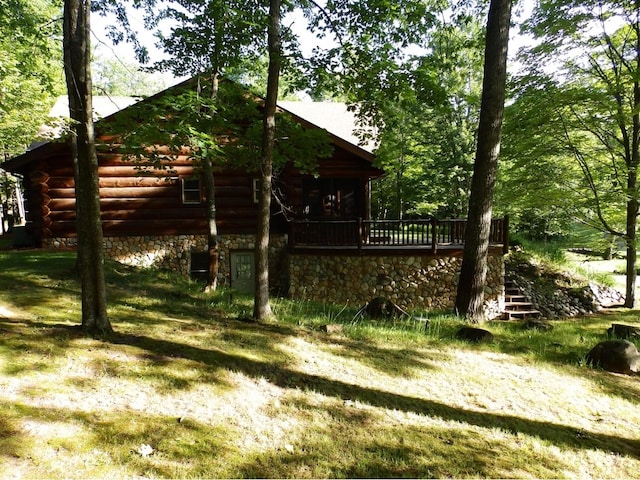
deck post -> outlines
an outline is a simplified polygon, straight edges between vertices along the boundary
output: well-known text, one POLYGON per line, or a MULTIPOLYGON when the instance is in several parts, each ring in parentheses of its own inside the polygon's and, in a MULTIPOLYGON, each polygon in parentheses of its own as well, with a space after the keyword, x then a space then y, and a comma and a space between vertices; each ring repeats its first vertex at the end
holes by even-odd
POLYGON ((505 214, 503 221, 503 254, 506 255, 509 251, 509 216, 505 214))
POLYGON ((362 217, 358 217, 357 226, 357 246, 359 251, 363 250, 362 249, 363 241, 364 230, 363 229, 363 222, 362 217))
POLYGON ((437 250, 437 236, 438 220, 434 217, 431 218, 432 239, 432 243, 431 247, 432 249, 432 253, 435 254, 437 250))
POLYGON ((288 236, 287 241, 288 251, 292 251, 295 245, 294 235, 295 229, 295 220, 291 220, 293 221, 289 222, 288 229, 288 236))

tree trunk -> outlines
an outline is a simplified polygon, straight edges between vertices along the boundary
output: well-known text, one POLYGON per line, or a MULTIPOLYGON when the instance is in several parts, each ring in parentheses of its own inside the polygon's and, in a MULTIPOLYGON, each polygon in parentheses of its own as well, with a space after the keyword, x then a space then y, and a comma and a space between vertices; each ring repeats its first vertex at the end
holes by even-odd
POLYGON ((626 263, 626 293, 624 306, 628 308, 635 308, 635 295, 637 275, 636 272, 637 254, 636 223, 636 216, 633 216, 633 222, 632 231, 629 227, 627 236, 626 263))
POLYGON ((491 0, 487 24, 483 87, 477 146, 469 204, 467 226, 463 259, 456 299, 456 312, 474 323, 485 319, 484 305, 484 290, 486 279, 488 250, 492 211, 493 194, 496 179, 505 96, 507 52, 511 11, 511 0, 491 0))
POLYGON ((280 70, 280 0, 270 0, 268 39, 269 61, 267 87, 264 110, 263 127, 260 197, 259 202, 259 215, 256 236, 256 282, 253 317, 258 320, 263 320, 271 315, 271 309, 269 301, 269 243, 270 221, 271 187, 276 124, 275 118, 280 70))
MULTIPOLYGON (((208 252, 209 264, 207 282, 205 287, 205 291, 215 291, 217 288, 217 282, 219 267, 219 245, 216 219, 215 184, 212 161, 208 155, 202 159, 202 165, 204 177, 206 206, 208 226, 208 252)), ((216 104, 217 100, 219 88, 219 74, 215 70, 212 76, 212 90, 211 97, 216 104)))
POLYGON ((106 291, 104 275, 104 256, 103 237, 100 214, 98 164, 95 143, 92 109, 90 58, 90 0, 64 0, 64 66, 69 100, 70 116, 73 121, 75 137, 71 143, 74 160, 76 200, 76 223, 78 243, 78 264, 81 278, 82 326, 86 333, 93 335, 105 335, 113 332, 106 310, 106 291))
MULTIPOLYGON (((635 78, 633 86, 634 105, 632 127, 631 157, 627 175, 627 190, 628 194, 626 218, 626 243, 627 249, 626 272, 626 286, 625 307, 635 308, 635 296, 637 273, 636 269, 637 255, 637 221, 639 205, 637 178, 637 173, 640 162, 640 82, 635 78)), ((639 27, 637 23, 633 26, 636 33, 636 52, 635 64, 636 72, 640 71, 640 44, 639 27)), ((640 2, 636 1, 636 9, 640 2)))
POLYGON ((217 282, 219 267, 219 247, 216 218, 215 191, 215 185, 212 162, 210 158, 207 157, 202 159, 202 164, 204 177, 206 204, 208 231, 208 254, 209 264, 207 280, 205 291, 209 292, 217 290, 217 282))

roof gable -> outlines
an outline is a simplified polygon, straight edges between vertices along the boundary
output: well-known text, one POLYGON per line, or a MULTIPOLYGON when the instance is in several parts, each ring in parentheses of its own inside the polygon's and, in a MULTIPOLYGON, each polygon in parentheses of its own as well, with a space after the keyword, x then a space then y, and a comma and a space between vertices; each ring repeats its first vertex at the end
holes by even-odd
MULTIPOLYGON (((362 145, 356 133, 358 127, 355 115, 347 109, 346 105, 342 103, 324 102, 299 102, 283 101, 278 103, 278 111, 285 112, 304 127, 309 128, 318 128, 326 131, 332 143, 373 164, 374 158, 372 142, 362 145)), ((197 77, 193 77, 147 98, 142 100, 132 97, 116 97, 94 96, 94 110, 96 118, 96 130, 104 123, 111 122, 124 112, 169 95, 177 94, 185 89, 197 88, 197 77)), ((6 161, 0 165, 5 170, 18 173, 31 161, 36 158, 46 157, 49 151, 58 151, 61 142, 50 141, 46 142, 34 143, 27 152, 6 161)), ((68 102, 67 97, 60 97, 51 112, 51 117, 68 117, 68 102)), ((263 100, 260 96, 254 96, 259 105, 263 100)), ((55 130, 48 131, 49 136, 56 136, 55 130)))

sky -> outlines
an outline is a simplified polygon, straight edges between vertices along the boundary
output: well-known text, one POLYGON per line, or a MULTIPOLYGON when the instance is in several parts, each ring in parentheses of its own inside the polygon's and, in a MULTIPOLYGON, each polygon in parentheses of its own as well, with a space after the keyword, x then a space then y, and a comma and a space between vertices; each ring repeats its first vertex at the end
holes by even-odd
MULTIPOLYGON (((114 46, 106 34, 107 25, 115 23, 111 18, 93 14, 91 18, 91 29, 93 34, 92 43, 95 54, 102 57, 119 59, 128 64, 137 63, 132 46, 125 43, 114 46)), ((298 31, 301 45, 305 54, 310 54, 312 49, 318 42, 314 35, 308 31, 306 21, 300 12, 285 18, 283 23, 298 31)), ((129 19, 131 24, 138 34, 141 41, 149 50, 152 62, 162 58, 162 52, 155 47, 155 40, 152 33, 146 30, 141 15, 133 11, 129 19)), ((531 41, 522 35, 514 25, 511 29, 509 52, 512 68, 523 68, 514 61, 518 48, 531 41)), ((531 13, 535 4, 535 0, 522 0, 514 7, 513 16, 516 25, 523 19, 528 17, 531 13)), ((167 73, 165 80, 168 86, 177 83, 183 79, 173 77, 167 73)), ((323 42, 330 42, 330 40, 323 40, 323 42)))
MULTIPOLYGON (((135 56, 133 48, 130 44, 122 44, 114 46, 106 33, 107 29, 110 24, 116 24, 112 17, 104 17, 94 13, 91 18, 91 28, 93 36, 92 41, 92 46, 95 52, 101 56, 114 57, 119 58, 127 62, 136 62, 135 56)), ((297 14, 288 16, 284 19, 283 23, 299 32, 300 43, 303 47, 303 53, 309 54, 318 41, 307 29, 307 23, 300 11, 297 14)), ((145 29, 143 20, 140 14, 134 11, 130 16, 129 21, 138 34, 140 40, 148 49, 150 53, 151 62, 155 61, 162 58, 163 53, 155 47, 155 39, 152 33, 145 29)))

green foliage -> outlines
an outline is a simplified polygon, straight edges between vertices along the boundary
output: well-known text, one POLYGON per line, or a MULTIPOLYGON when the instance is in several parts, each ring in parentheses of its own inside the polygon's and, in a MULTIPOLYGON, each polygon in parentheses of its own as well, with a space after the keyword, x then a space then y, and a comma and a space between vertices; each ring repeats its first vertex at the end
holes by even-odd
POLYGON ((636 139, 639 135, 638 56, 639 22, 637 8, 628 2, 606 2, 576 1, 568 2, 542 1, 524 30, 538 37, 538 44, 521 53, 521 61, 531 67, 514 84, 515 100, 506 114, 503 156, 506 160, 501 173, 500 204, 517 218, 528 208, 536 208, 545 218, 554 217, 566 226, 571 218, 577 218, 591 226, 618 236, 630 238, 632 232, 626 231, 629 220, 635 222, 639 194, 635 173, 640 156, 636 139))
POLYGON ((542 241, 557 240, 566 237, 569 226, 567 223, 563 223, 562 212, 558 215, 554 209, 539 208, 532 207, 528 208, 523 208, 520 212, 517 222, 514 227, 516 233, 525 235, 532 240, 542 241))
POLYGON ((304 11, 309 21, 310 28, 320 40, 327 37, 335 40, 337 45, 329 48, 315 47, 307 61, 309 84, 315 92, 329 91, 345 93, 353 100, 373 97, 376 92, 385 92, 392 98, 400 91, 405 90, 407 85, 407 72, 410 68, 406 53, 407 46, 422 46, 435 20, 431 2, 416 2, 411 0, 393 1, 375 0, 360 2, 336 1, 327 1, 322 10, 308 4, 304 11))
POLYGON ((426 49, 398 68, 394 75, 404 78, 395 92, 389 92, 384 85, 368 99, 362 98, 367 108, 374 108, 379 116, 380 126, 378 161, 389 174, 376 184, 374 202, 379 216, 420 215, 432 215, 440 217, 460 217, 466 213, 475 150, 482 72, 482 39, 483 31, 480 21, 469 15, 461 14, 446 21, 436 21, 423 43, 426 49))
POLYGON ((134 8, 141 13, 146 29, 153 32, 157 38, 157 45, 167 56, 151 65, 149 69, 168 71, 179 77, 190 76, 207 72, 225 73, 227 69, 234 69, 241 65, 250 66, 265 55, 266 45, 267 8, 263 3, 252 0, 248 2, 213 0, 200 1, 184 0, 174 0, 160 3, 155 0, 95 0, 92 7, 97 13, 114 15, 118 23, 110 28, 110 37, 116 44, 125 41, 132 43, 141 63, 149 63, 148 51, 139 41, 137 29, 131 23, 128 9, 134 8))
MULTIPOLYGON (((181 155, 190 155, 198 168, 202 159, 209 158, 214 165, 256 171, 260 162, 262 131, 262 117, 259 98, 237 83, 225 80, 221 81, 216 99, 211 98, 211 84, 206 77, 197 77, 179 86, 168 90, 157 98, 152 98, 122 112, 108 125, 109 131, 118 135, 124 152, 138 161, 141 168, 166 168, 166 161, 181 155)), ((289 161, 304 172, 312 173, 317 166, 317 159, 331 156, 332 150, 328 135, 322 130, 305 128, 282 113, 279 120, 274 155, 274 165, 276 169, 281 168, 289 161)))
POLYGON ((264 34, 267 22, 267 12, 263 3, 252 0, 248 1, 210 0, 196 2, 191 0, 172 0, 159 9, 147 8, 147 20, 150 25, 157 28, 158 44, 169 57, 155 64, 156 69, 168 70, 178 75, 202 73, 210 70, 223 73, 227 68, 259 58, 266 49, 264 34), (168 22, 170 31, 166 35, 162 29, 162 24, 168 22))
POLYGON ((38 130, 45 122, 54 97, 63 91, 60 38, 61 24, 58 20, 61 15, 61 3, 57 0, 1 0, 0 5, 0 149, 6 156, 22 153, 34 138, 38 130))
POLYGON ((94 95, 125 96, 146 97, 165 89, 168 84, 156 74, 143 70, 136 64, 132 62, 127 62, 120 59, 98 57, 92 59, 92 79, 94 95))

